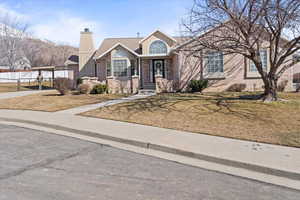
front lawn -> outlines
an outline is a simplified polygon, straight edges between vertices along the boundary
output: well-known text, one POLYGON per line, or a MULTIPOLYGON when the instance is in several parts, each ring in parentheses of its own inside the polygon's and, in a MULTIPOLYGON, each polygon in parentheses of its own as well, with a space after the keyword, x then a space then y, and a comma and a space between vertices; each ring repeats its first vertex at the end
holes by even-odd
MULTIPOLYGON (((32 82, 30 83, 26 82, 22 82, 18 91, 17 83, 0 83, 0 93, 15 92, 20 91, 37 90, 38 88, 38 83, 36 82, 32 82)), ((51 88, 51 83, 48 81, 44 82, 43 83, 43 89, 47 89, 51 88)))
MULTIPOLYGON (((17 88, 17 83, 0 83, 0 93, 13 92, 14 92, 18 91, 17 88)), ((25 87, 21 86, 19 91, 22 91, 30 90, 30 88, 25 87)))
POLYGON ((93 95, 78 95, 75 91, 70 95, 61 96, 58 92, 46 92, 42 93, 31 95, 9 99, 0 100, 0 109, 8 109, 27 110, 44 111, 53 112, 72 108, 84 105, 98 103, 106 101, 123 97, 123 95, 113 95, 109 94, 93 95))
POLYGON ((271 103, 266 103, 256 100, 252 100, 248 98, 254 95, 253 93, 208 93, 203 95, 197 94, 163 94, 144 99, 137 100, 132 102, 124 103, 87 112, 81 115, 116 120, 167 128, 219 136, 283 145, 300 147, 300 93, 283 93, 279 96, 287 101, 271 103))

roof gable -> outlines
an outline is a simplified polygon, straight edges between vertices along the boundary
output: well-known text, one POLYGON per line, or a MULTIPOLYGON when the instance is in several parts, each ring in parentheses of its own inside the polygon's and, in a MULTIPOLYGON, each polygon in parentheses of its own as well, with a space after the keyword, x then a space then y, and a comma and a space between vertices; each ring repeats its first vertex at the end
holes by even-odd
POLYGON ((129 52, 136 56, 139 56, 139 54, 138 54, 134 51, 128 47, 121 43, 118 43, 116 44, 106 51, 104 52, 100 55, 95 58, 98 59, 104 56, 110 52, 118 47, 122 47, 123 48, 129 52))
POLYGON ((157 30, 155 31, 147 36, 147 37, 144 38, 138 43, 141 44, 151 37, 153 35, 157 34, 157 33, 161 34, 171 40, 176 43, 177 41, 172 37, 166 34, 159 30, 157 30))
POLYGON ((138 54, 140 53, 140 48, 139 41, 143 38, 106 38, 108 39, 104 39, 101 45, 97 51, 95 55, 95 58, 99 58, 98 57, 106 52, 117 44, 121 44, 123 45, 132 51, 138 54))

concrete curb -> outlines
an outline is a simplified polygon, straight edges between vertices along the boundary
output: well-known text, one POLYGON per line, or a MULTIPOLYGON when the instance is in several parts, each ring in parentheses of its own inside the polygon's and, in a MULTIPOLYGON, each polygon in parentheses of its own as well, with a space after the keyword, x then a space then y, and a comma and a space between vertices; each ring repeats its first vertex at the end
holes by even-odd
POLYGON ((116 142, 134 146, 149 149, 163 152, 178 155, 200 160, 238 168, 240 168, 256 172, 275 176, 282 177, 298 181, 300 181, 300 173, 298 173, 276 169, 268 167, 252 164, 232 160, 196 153, 183 150, 165 146, 143 142, 127 139, 110 136, 93 132, 75 129, 70 128, 62 126, 33 121, 0 117, 0 120, 8 122, 12 122, 30 124, 50 128, 57 130, 75 133, 80 135, 92 137, 116 142))

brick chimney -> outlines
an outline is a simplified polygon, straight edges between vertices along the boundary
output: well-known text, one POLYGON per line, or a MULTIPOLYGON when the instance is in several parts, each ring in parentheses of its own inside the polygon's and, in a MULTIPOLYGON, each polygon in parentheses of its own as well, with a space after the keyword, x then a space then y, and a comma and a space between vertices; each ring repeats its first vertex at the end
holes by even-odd
POLYGON ((89 60, 90 62, 91 57, 95 51, 93 37, 93 33, 87 28, 85 28, 84 31, 81 32, 80 37, 79 57, 79 71, 81 71, 87 65, 89 65, 89 60))

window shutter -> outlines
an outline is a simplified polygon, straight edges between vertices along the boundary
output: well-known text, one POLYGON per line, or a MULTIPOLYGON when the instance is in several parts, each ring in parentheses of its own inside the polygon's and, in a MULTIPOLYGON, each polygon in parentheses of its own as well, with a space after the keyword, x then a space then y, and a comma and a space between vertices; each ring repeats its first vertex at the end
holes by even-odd
POLYGON ((165 72, 165 77, 167 80, 170 76, 169 74, 170 72, 170 67, 169 69, 170 65, 170 60, 166 59, 168 60, 165 60, 165 70, 164 68, 165 72))
POLYGON ((152 84, 154 82, 153 77, 153 72, 154 74, 153 70, 153 66, 152 68, 153 64, 153 61, 151 60, 149 67, 149 73, 150 71, 149 75, 150 73, 150 78, 149 79, 152 84))

